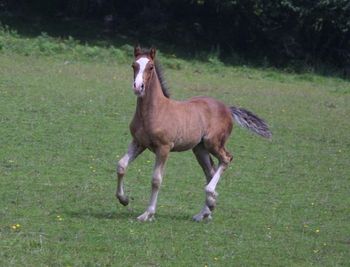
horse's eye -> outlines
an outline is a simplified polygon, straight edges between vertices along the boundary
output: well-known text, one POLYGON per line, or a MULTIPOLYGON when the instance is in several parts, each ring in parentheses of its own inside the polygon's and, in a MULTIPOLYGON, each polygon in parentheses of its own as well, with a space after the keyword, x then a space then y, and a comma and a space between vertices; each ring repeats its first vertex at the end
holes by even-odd
POLYGON ((153 64, 150 64, 149 69, 152 70, 153 70, 154 66, 153 64))

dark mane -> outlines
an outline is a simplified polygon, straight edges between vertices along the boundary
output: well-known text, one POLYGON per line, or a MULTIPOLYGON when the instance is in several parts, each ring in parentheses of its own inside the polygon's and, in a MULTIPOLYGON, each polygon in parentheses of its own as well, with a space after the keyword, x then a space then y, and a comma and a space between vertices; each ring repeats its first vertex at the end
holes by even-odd
POLYGON ((163 69, 158 60, 155 60, 155 69, 159 80, 161 85, 161 88, 165 97, 170 98, 170 96, 169 89, 165 80, 164 77, 163 69))

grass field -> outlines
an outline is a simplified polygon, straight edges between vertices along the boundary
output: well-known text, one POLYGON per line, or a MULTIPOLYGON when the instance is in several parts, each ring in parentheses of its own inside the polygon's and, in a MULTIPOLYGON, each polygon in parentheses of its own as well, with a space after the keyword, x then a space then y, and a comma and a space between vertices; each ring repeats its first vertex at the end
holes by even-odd
MULTIPOLYGON (((273 70, 262 70, 246 67, 230 67, 217 63, 188 62, 178 59, 162 58, 173 99, 184 99, 197 95, 209 95, 222 100, 226 103, 250 109, 268 121, 274 134, 271 142, 250 134, 245 129, 235 128, 227 147, 234 155, 234 162, 225 173, 218 186, 219 198, 212 222, 194 223, 191 219, 200 209, 204 200, 204 177, 191 152, 172 154, 167 164, 166 175, 161 189, 155 223, 139 223, 134 219, 144 211, 149 197, 151 176, 154 159, 153 154, 146 152, 131 165, 126 177, 126 190, 133 199, 127 208, 118 204, 114 196, 116 183, 115 164, 126 150, 130 139, 128 126, 133 114, 136 100, 131 90, 131 57, 121 61, 115 60, 80 60, 74 52, 65 52, 59 56, 23 53, 4 49, 0 56, 0 266, 349 266, 350 262, 350 83, 344 80, 307 74, 288 74, 273 70)), ((86 47, 92 53, 97 49, 86 47)))

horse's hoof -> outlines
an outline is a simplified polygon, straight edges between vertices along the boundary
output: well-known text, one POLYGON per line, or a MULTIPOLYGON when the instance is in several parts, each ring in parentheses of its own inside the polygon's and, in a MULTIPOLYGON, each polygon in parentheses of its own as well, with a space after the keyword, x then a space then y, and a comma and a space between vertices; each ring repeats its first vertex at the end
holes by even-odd
POLYGON ((201 214, 198 214, 194 216, 193 217, 193 221, 198 222, 200 222, 204 220, 211 220, 212 218, 211 214, 205 214, 199 213, 201 214))
POLYGON ((197 222, 201 222, 203 219, 203 215, 202 214, 198 214, 194 216, 193 215, 193 219, 192 217, 193 221, 197 222))
POLYGON ((127 206, 129 203, 129 198, 126 196, 117 196, 117 197, 119 201, 123 206, 127 206))
POLYGON ((141 215, 137 217, 137 220, 141 222, 152 221, 154 220, 154 214, 147 211, 145 212, 141 215))

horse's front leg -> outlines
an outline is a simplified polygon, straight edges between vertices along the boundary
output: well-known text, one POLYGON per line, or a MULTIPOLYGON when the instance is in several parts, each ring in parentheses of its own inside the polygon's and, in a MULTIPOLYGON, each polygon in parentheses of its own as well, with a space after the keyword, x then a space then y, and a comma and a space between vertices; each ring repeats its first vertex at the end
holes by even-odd
POLYGON ((152 186, 151 195, 150 199, 149 204, 145 212, 137 218, 140 221, 151 221, 156 211, 157 199, 159 191, 161 185, 164 172, 165 164, 168 157, 169 151, 170 153, 170 148, 166 146, 163 146, 156 151, 156 160, 154 168, 153 176, 152 181, 152 186))
POLYGON ((128 165, 139 155, 146 149, 134 140, 129 144, 128 151, 119 161, 117 167, 118 185, 117 183, 116 197, 118 198, 119 202, 125 206, 129 204, 129 200, 127 196, 125 195, 124 190, 124 184, 123 182, 125 173, 128 165))

